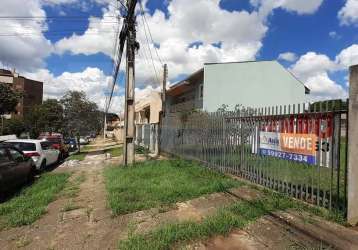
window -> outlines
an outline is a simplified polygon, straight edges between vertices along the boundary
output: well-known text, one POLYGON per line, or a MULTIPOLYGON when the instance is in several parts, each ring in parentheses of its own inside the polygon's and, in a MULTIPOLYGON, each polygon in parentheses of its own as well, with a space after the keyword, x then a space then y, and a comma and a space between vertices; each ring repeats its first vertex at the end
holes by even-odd
POLYGON ((25 159, 23 155, 18 151, 13 149, 9 149, 10 154, 13 160, 17 162, 21 162, 25 161, 25 159))
POLYGON ((0 149, 0 164, 8 162, 9 160, 8 156, 5 149, 0 149))
POLYGON ((50 149, 50 143, 48 142, 41 142, 40 145, 41 143, 42 150, 46 150, 50 149))
POLYGON ((199 87, 199 98, 203 98, 203 84, 200 84, 199 87))
POLYGON ((36 147, 35 143, 16 142, 6 142, 8 143, 15 147, 16 148, 22 151, 36 151, 36 147))

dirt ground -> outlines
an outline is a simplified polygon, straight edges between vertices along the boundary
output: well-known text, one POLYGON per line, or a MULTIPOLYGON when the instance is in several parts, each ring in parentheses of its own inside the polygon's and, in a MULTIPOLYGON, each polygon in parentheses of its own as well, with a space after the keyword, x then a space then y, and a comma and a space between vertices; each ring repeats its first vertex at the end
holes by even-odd
MULTIPOLYGON (((61 197, 48 206, 48 212, 31 226, 15 228, 0 232, 0 249, 117 249, 118 240, 127 238, 129 233, 145 233, 165 223, 181 221, 190 219, 198 221, 215 212, 217 208, 234 202, 237 198, 227 193, 216 193, 194 199, 190 201, 175 204, 169 211, 160 211, 155 208, 117 217, 113 217, 106 205, 106 196, 104 179, 102 173, 103 169, 109 164, 120 164, 120 159, 106 159, 104 154, 98 155, 87 155, 85 161, 70 164, 66 163, 58 168, 54 172, 71 171, 72 175, 70 181, 81 175, 85 176, 85 180, 81 184, 78 196, 74 198, 61 197), (70 211, 62 211, 71 198, 74 208, 70 211)), ((191 249, 303 249, 313 247, 319 247, 321 243, 282 224, 276 222, 272 217, 266 216, 244 230, 236 230, 226 237, 220 236, 207 240, 189 244, 184 248, 191 249)), ((255 198, 255 194, 251 194, 244 190, 239 191, 255 198)))

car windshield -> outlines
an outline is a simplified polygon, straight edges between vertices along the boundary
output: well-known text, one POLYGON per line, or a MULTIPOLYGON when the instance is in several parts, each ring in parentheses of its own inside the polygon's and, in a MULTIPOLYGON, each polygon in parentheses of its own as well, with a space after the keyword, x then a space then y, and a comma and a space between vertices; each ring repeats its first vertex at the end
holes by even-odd
POLYGON ((22 151, 36 151, 36 147, 35 143, 19 142, 6 142, 12 145, 16 148, 22 151))

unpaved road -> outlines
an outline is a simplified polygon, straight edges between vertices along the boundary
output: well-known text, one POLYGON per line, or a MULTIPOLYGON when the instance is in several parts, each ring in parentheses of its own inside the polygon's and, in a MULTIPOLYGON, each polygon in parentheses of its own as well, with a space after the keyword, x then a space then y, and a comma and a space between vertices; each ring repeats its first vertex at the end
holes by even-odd
POLYGON ((112 235, 113 229, 119 227, 123 224, 118 222, 118 220, 111 217, 111 212, 106 206, 106 197, 105 186, 102 173, 105 166, 110 163, 103 155, 88 155, 85 160, 72 166, 60 167, 53 172, 59 172, 68 171, 73 172, 70 181, 75 179, 80 175, 84 175, 84 182, 80 184, 80 190, 77 197, 71 198, 61 197, 49 205, 47 213, 32 225, 8 230, 0 232, 0 249, 16 249, 20 248, 27 249, 115 249, 116 247, 118 238, 112 235), (73 210, 69 211, 63 211, 69 203, 73 206, 73 210))

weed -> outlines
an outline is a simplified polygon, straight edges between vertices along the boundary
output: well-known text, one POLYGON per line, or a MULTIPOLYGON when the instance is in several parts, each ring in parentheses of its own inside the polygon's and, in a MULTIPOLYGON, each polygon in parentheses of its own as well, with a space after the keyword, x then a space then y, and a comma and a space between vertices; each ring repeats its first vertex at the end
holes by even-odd
POLYGON ((201 196, 201 195, 226 190, 230 188, 240 186, 239 182, 234 180, 219 173, 200 167, 197 163, 184 161, 166 160, 168 161, 149 161, 136 164, 130 168, 109 167, 105 171, 106 188, 108 193, 108 203, 114 214, 117 215, 155 207, 160 207, 201 196))
POLYGON ((55 199, 57 193, 63 189, 70 174, 66 173, 62 173, 60 174, 45 174, 30 186, 23 189, 18 195, 6 202, 0 204, 0 227, 11 227, 31 224, 46 212, 47 205, 55 199))
POLYGON ((122 241, 118 244, 120 249, 170 249, 175 245, 180 245, 187 242, 197 240, 202 240, 217 235, 227 235, 233 228, 241 229, 265 215, 276 211, 290 209, 305 205, 292 200, 287 197, 286 196, 274 193, 267 193, 259 199, 252 201, 239 201, 226 207, 220 209, 213 215, 206 218, 201 222, 188 221, 180 223, 169 224, 155 230, 146 234, 130 235, 127 240, 122 241))
POLYGON ((61 212, 66 212, 79 209, 81 207, 77 205, 73 202, 72 198, 71 200, 67 201, 67 202, 61 210, 61 212))
POLYGON ((16 247, 18 248, 22 248, 30 244, 31 242, 32 241, 25 236, 23 236, 19 238, 15 243, 16 247))

